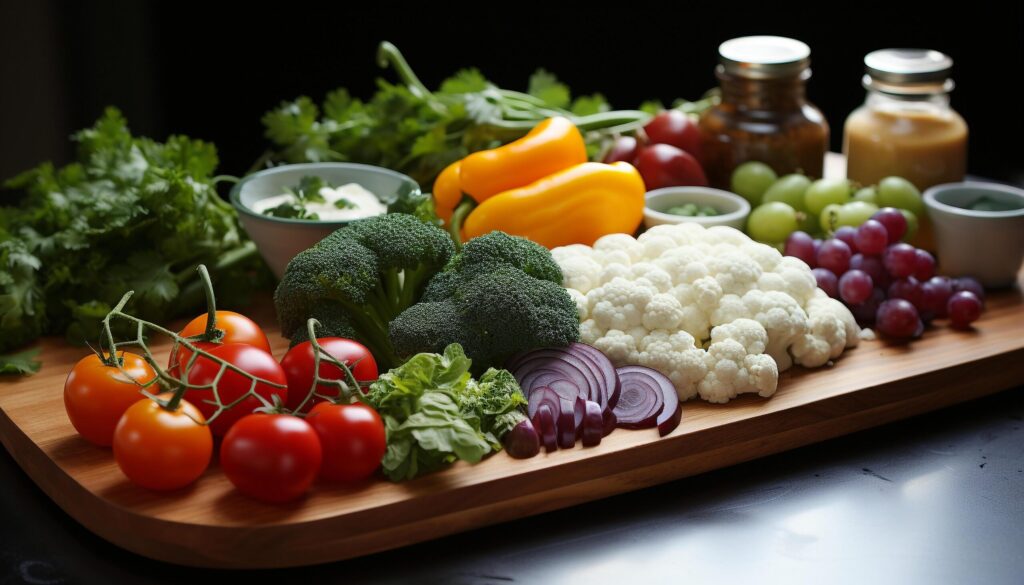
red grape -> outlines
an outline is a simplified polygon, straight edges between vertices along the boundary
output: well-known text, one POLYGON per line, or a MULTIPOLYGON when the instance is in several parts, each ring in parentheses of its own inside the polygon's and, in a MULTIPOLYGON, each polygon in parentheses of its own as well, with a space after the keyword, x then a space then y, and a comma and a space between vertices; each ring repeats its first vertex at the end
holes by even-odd
POLYGON ((841 299, 846 303, 852 305, 861 304, 869 299, 873 290, 873 285, 871 277, 864 272, 859 270, 848 270, 839 280, 839 291, 841 299))
POLYGON ((903 278, 912 275, 914 271, 916 259, 915 248, 905 243, 897 243, 887 247, 884 252, 882 257, 884 266, 891 276, 898 278, 903 278))
POLYGON ((922 296, 921 283, 912 276, 894 281, 888 288, 888 297, 903 299, 908 301, 918 309, 922 309, 922 296))
POLYGON ((899 242, 907 230, 907 221, 905 216, 898 209, 891 207, 887 207, 881 209, 877 212, 871 218, 881 223, 887 229, 889 242, 899 242))
POLYGON ((971 323, 975 321, 980 317, 982 310, 982 305, 981 301, 974 293, 967 291, 961 291, 955 293, 949 297, 947 304, 947 311, 951 320, 951 325, 955 328, 965 329, 970 327, 971 323))
POLYGON ((851 253, 856 253, 859 251, 855 240, 857 229, 850 226, 841 226, 833 233, 833 238, 838 239, 847 244, 851 251, 851 253))
POLYGON ((834 273, 824 268, 814 268, 812 271, 816 279, 818 287, 822 289, 829 296, 833 298, 839 298, 838 289, 838 280, 834 273))
POLYGON ((629 136, 619 136, 614 142, 611 148, 605 155, 601 162, 610 163, 622 161, 633 164, 639 151, 640 146, 639 142, 635 137, 629 136))
POLYGON ((945 277, 936 276, 921 284, 922 304, 921 302, 922 312, 930 316, 943 317, 947 316, 947 303, 953 292, 951 280, 945 277))
POLYGON ((889 241, 888 232, 884 225, 878 221, 873 219, 869 219, 856 229, 855 239, 858 250, 866 254, 872 254, 877 255, 883 253, 889 241))
POLYGON ((882 289, 876 287, 872 291, 871 297, 863 303, 857 305, 853 305, 848 307, 859 325, 865 327, 875 324, 876 313, 879 306, 885 299, 885 294, 882 289))
POLYGON ((658 114, 644 127, 644 131, 651 143, 672 145, 687 152, 696 158, 700 160, 701 133, 696 123, 687 115, 677 110, 667 110, 658 114))
POLYGON ((984 305, 985 296, 983 288, 979 281, 972 277, 962 277, 953 280, 953 288, 954 292, 958 292, 965 291, 973 293, 982 303, 984 305))
POLYGON ((828 270, 837 275, 841 275, 848 270, 850 261, 852 254, 848 245, 841 240, 834 239, 830 239, 823 242, 817 254, 816 261, 817 265, 828 270))
POLYGON ((885 335, 897 338, 909 338, 919 336, 923 331, 923 325, 916 309, 911 303, 903 299, 889 299, 880 304, 876 314, 876 329, 885 335))
POLYGON ((885 268, 879 256, 867 256, 862 253, 858 253, 851 256, 849 268, 863 271, 869 275, 875 285, 884 289, 888 287, 891 281, 891 278, 885 268))
POLYGON ((815 265, 815 250, 813 238, 805 232, 801 231, 796 231, 789 235, 786 241, 784 251, 784 255, 795 257, 803 261, 812 267, 815 265))
POLYGON ((915 249, 915 258, 914 277, 923 282, 934 276, 935 270, 935 259, 930 253, 922 249, 915 249))
POLYGON ((654 144, 641 149, 636 158, 635 166, 643 179, 647 190, 651 190, 671 186, 708 186, 708 181, 698 161, 690 154, 674 146, 666 144, 654 144))

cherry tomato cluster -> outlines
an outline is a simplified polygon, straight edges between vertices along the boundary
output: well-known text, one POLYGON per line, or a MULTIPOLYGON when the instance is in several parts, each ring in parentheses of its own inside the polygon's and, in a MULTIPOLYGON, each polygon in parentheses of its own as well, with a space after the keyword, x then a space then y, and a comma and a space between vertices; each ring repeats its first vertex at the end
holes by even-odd
POLYGON ((253 320, 232 311, 215 311, 215 327, 207 328, 207 313, 189 322, 178 335, 199 350, 199 356, 183 345, 174 345, 163 379, 186 379, 186 391, 151 393, 161 375, 150 358, 119 350, 112 355, 93 354, 79 361, 67 378, 64 395, 66 410, 74 428, 86 439, 100 446, 112 446, 115 461, 130 481, 152 490, 172 490, 188 486, 205 473, 214 454, 215 438, 220 440, 219 461, 224 474, 242 494, 268 502, 284 502, 303 495, 317 478, 333 483, 365 480, 377 470, 386 448, 384 423, 376 411, 362 403, 342 404, 341 388, 324 381, 370 382, 379 376, 375 360, 365 346, 343 338, 323 338, 291 347, 280 363, 273 357, 267 336, 253 320), (346 365, 353 378, 329 360, 321 360, 316 373, 317 350, 346 365))
POLYGON ((620 136, 614 143, 602 160, 607 163, 622 161, 631 163, 638 169, 648 190, 672 186, 707 186, 708 182, 700 162, 701 154, 701 134, 696 122, 683 112, 676 110, 666 110, 656 115, 644 128, 639 136, 620 136))

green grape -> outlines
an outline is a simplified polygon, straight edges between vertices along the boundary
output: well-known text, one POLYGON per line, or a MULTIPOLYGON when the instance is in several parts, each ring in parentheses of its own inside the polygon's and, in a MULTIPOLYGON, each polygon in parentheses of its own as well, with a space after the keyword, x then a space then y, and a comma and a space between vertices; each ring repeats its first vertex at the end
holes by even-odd
POLYGON ((846 179, 820 179, 811 183, 804 195, 805 209, 815 215, 820 215, 827 205, 834 204, 842 204, 850 201, 850 182, 846 179))
POLYGON ((804 195, 811 182, 806 176, 799 174, 791 174, 783 177, 778 180, 767 189, 762 198, 763 203, 774 201, 784 202, 799 211, 805 211, 804 195))
POLYGON ((903 242, 910 242, 915 236, 919 226, 917 215, 910 211, 905 209, 900 209, 901 212, 907 220, 907 229, 902 239, 903 242))
POLYGON ((845 226, 858 227, 879 210, 878 206, 872 203, 861 201, 850 201, 839 208, 837 226, 845 226))
POLYGON ((910 211, 916 215, 920 215, 924 210, 922 198, 918 189, 909 181, 900 177, 886 177, 880 181, 877 188, 878 196, 878 204, 883 207, 893 207, 910 211))
POLYGON ((731 179, 731 187, 732 191, 748 200, 753 205, 759 205, 766 190, 777 180, 777 176, 773 169, 764 163, 755 161, 749 161, 740 165, 733 171, 731 179))
POLYGON ((878 205, 878 193, 875 186, 868 186, 860 189, 855 192, 852 199, 855 201, 862 201, 877 205, 878 205))
POLYGON ((790 234, 798 229, 797 213, 791 206, 780 202, 770 202, 757 207, 748 218, 748 233, 754 239, 762 242, 773 243, 783 242, 790 234))
POLYGON ((825 233, 832 233, 840 226, 839 221, 839 215, 843 206, 837 204, 828 204, 821 212, 818 217, 821 230, 825 233))

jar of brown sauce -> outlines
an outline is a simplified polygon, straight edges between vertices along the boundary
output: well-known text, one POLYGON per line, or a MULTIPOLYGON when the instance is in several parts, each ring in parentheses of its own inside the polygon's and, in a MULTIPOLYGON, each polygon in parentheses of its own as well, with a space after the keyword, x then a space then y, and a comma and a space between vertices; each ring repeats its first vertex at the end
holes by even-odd
POLYGON ((824 156, 828 148, 829 128, 821 111, 805 99, 805 85, 810 76, 810 48, 798 40, 772 36, 754 36, 733 39, 720 45, 716 75, 720 82, 721 102, 703 113, 700 120, 702 135, 702 163, 710 183, 716 187, 729 189, 731 172, 741 163, 754 160, 766 163, 780 175, 800 171, 812 177, 822 177, 824 156))
POLYGON ((953 61, 941 52, 919 49, 886 49, 869 53, 864 60, 867 73, 862 80, 868 94, 865 104, 851 113, 845 122, 844 141, 848 178, 864 185, 875 184, 884 177, 896 175, 906 178, 921 190, 938 184, 962 181, 965 177, 968 127, 962 117, 949 106, 949 94, 954 85, 949 76, 953 61))

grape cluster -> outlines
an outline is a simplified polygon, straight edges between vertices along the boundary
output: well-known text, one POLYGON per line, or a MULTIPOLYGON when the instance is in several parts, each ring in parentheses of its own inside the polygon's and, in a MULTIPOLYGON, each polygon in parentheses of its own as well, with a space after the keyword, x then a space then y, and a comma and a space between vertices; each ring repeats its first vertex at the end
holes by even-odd
POLYGON ((912 338, 920 336, 926 324, 936 318, 949 318, 954 328, 967 328, 979 317, 983 309, 984 291, 979 282, 969 277, 953 279, 935 275, 935 259, 930 253, 901 241, 908 229, 907 218, 899 209, 887 207, 877 211, 857 227, 840 226, 828 240, 815 239, 805 231, 794 231, 785 241, 784 254, 804 260, 812 269, 819 287, 832 297, 845 303, 862 326, 872 326, 885 335, 896 338, 912 338))

